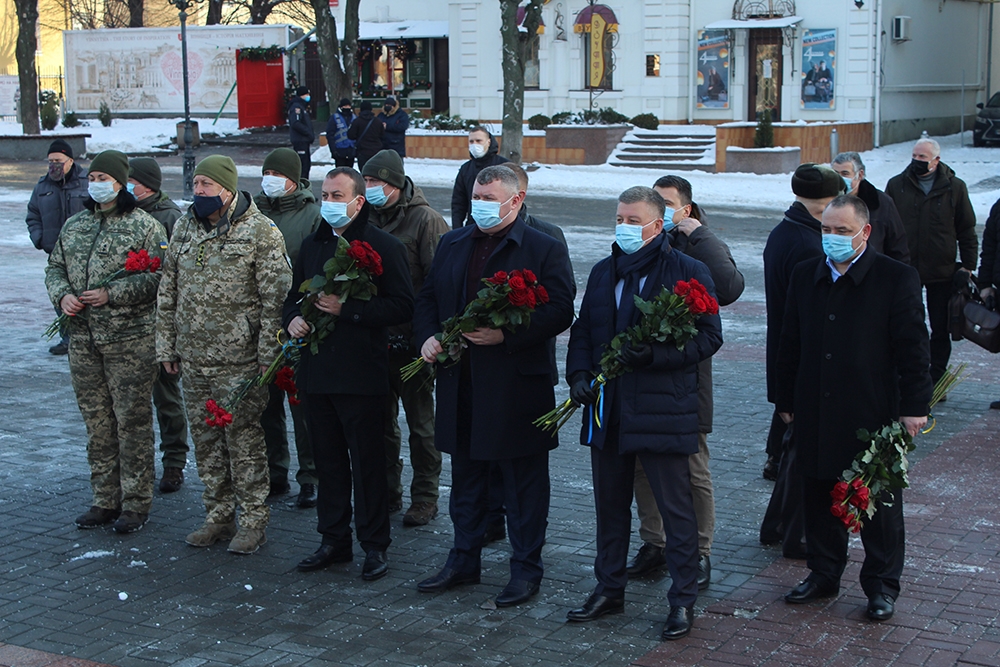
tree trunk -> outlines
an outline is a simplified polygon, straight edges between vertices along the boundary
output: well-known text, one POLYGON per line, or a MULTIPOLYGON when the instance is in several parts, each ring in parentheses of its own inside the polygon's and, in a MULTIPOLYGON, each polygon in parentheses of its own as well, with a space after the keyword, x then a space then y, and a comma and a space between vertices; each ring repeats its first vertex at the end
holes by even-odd
POLYGON ((503 133, 500 154, 516 164, 520 164, 522 159, 524 102, 524 73, 526 49, 529 40, 536 35, 540 20, 542 0, 531 0, 525 8, 526 13, 523 24, 527 32, 520 31, 517 24, 517 11, 520 0, 500 0, 502 49, 503 55, 502 69, 504 80, 503 113, 502 125, 503 133))
POLYGON ((23 134, 40 134, 38 99, 38 82, 35 64, 35 56, 37 48, 36 31, 39 16, 38 11, 38 0, 14 0, 18 19, 18 34, 16 48, 20 93, 20 105, 22 129, 23 134))
MULTIPOLYGON (((343 91, 345 77, 339 54, 340 50, 336 30, 336 21, 330 12, 328 0, 311 0, 316 20, 316 40, 323 78, 332 109, 338 100, 339 91, 343 91)), ((350 85, 348 80, 348 91, 350 85)))
MULTIPOLYGON (((340 93, 341 98, 353 99, 353 86, 357 73, 357 55, 359 28, 359 10, 360 0, 347 0, 345 11, 345 37, 342 45, 343 61, 343 88, 340 93)), ((338 100, 334 100, 331 95, 331 110, 338 100)))
POLYGON ((206 18, 206 25, 216 25, 221 24, 223 7, 223 0, 208 0, 208 10, 206 18))
POLYGON ((127 2, 129 13, 129 20, 128 27, 132 28, 144 26, 144 0, 127 0, 127 2))
POLYGON ((267 0, 252 0, 250 8, 250 23, 253 25, 261 25, 265 24, 267 19, 277 3, 273 4, 267 0))

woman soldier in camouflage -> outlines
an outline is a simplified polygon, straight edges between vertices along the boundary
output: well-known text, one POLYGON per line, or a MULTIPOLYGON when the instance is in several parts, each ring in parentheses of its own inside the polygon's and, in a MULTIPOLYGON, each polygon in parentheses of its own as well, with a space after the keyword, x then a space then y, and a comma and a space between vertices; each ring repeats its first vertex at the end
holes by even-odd
POLYGON ((61 231, 46 268, 46 287, 53 304, 70 317, 71 336, 69 359, 72 382, 88 434, 87 449, 94 505, 75 520, 79 528, 91 528, 114 522, 113 529, 121 534, 139 530, 146 523, 152 500, 154 469, 151 393, 157 370, 153 337, 159 272, 133 271, 96 287, 125 266, 128 253, 146 250, 150 257, 159 258, 167 240, 163 226, 140 209, 127 187, 129 168, 126 154, 111 150, 100 153, 90 164, 87 209, 69 218, 61 231))

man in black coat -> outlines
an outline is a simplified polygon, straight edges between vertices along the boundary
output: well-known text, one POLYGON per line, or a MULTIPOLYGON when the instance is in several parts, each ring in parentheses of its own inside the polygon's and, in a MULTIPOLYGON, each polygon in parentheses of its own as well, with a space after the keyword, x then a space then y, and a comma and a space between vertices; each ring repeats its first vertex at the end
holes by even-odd
POLYGON ((869 248, 906 264, 910 263, 909 249, 903 224, 892 198, 866 180, 865 167, 859 154, 853 151, 839 153, 832 161, 831 168, 841 175, 847 185, 848 194, 861 198, 869 208, 869 223, 872 229, 868 244, 869 248))
POLYGON ((495 461, 502 471, 511 548, 510 581, 496 598, 498 607, 517 605, 537 593, 543 573, 541 550, 544 543, 549 501, 548 456, 559 441, 532 424, 555 405, 549 341, 570 326, 573 315, 573 281, 566 248, 553 238, 527 227, 515 212, 521 200, 517 179, 511 170, 492 166, 480 172, 473 192, 476 224, 444 235, 418 298, 414 323, 414 337, 422 342, 421 355, 432 364, 442 347, 436 337, 444 320, 461 312, 483 286, 481 280, 499 271, 530 269, 548 293, 550 302, 537 307, 528 326, 511 331, 483 327, 464 335, 469 345, 458 364, 436 368, 437 406, 434 445, 452 457, 450 513, 454 528, 454 545, 441 572, 417 584, 421 592, 436 592, 480 580, 481 554, 486 528, 489 467, 495 461))
POLYGON ((688 456, 698 452, 698 363, 712 356, 722 344, 721 320, 718 314, 704 314, 695 321, 698 333, 679 350, 674 342, 625 345, 619 358, 631 371, 609 381, 599 393, 591 384, 601 370, 600 360, 614 336, 640 321, 640 314, 634 303, 634 295, 649 301, 665 288, 672 290, 678 281, 696 279, 714 296, 714 284, 707 266, 673 249, 663 231, 665 207, 662 197, 652 188, 636 186, 619 195, 613 253, 592 268, 579 316, 571 330, 566 372, 573 400, 585 407, 580 443, 590 446, 597 521, 596 589, 582 607, 568 612, 569 621, 583 622, 623 611, 634 477, 637 458, 641 461, 666 527, 666 559, 673 579, 667 595, 671 610, 660 638, 667 640, 681 639, 690 632, 697 593, 698 532, 690 485, 688 456))
POLYGON ((315 138, 315 135, 308 107, 311 97, 309 89, 303 85, 297 88, 295 97, 289 103, 287 120, 290 132, 290 142, 293 149, 297 154, 301 162, 301 171, 302 177, 308 180, 311 167, 311 145, 315 138))
POLYGON ((509 162, 507 159, 498 155, 499 146, 497 141, 486 128, 478 126, 469 131, 469 151, 471 158, 461 166, 453 188, 451 209, 452 225, 453 229, 458 229, 468 224, 472 224, 470 213, 470 204, 477 176, 484 168, 509 162))
MULTIPOLYGON (((767 322, 766 347, 767 399, 774 404, 775 366, 790 276, 796 265, 803 261, 823 255, 820 226, 823 210, 832 199, 846 192, 846 186, 841 176, 827 166, 805 163, 798 167, 792 178, 792 189, 796 199, 783 218, 770 234, 763 253, 767 322)), ((760 541, 766 544, 783 542, 783 554, 790 558, 804 558, 802 515, 798 500, 801 477, 794 472, 794 451, 788 451, 791 447, 789 428, 774 410, 767 445, 768 462, 764 474, 767 479, 771 470, 777 482, 760 530, 760 541)))
MULTIPOLYGON (((929 346, 918 274, 913 268, 879 254, 866 247, 870 231, 867 206, 857 198, 845 196, 834 199, 823 214, 822 228, 825 256, 800 263, 791 276, 775 375, 775 406, 784 421, 795 424, 797 466, 804 478, 802 500, 805 516, 809 577, 785 596, 788 603, 803 603, 838 594, 840 579, 848 561, 848 535, 843 523, 831 513, 831 491, 842 473, 869 444, 857 438, 857 429, 877 430, 898 419, 912 437, 926 424, 932 385, 929 370, 929 346)), ((868 598, 867 617, 878 621, 892 617, 904 560, 904 538, 902 493, 885 491, 878 499, 891 505, 880 505, 872 518, 865 521, 860 535, 866 552, 859 579, 868 598)))
POLYGON ((381 121, 375 117, 371 102, 365 101, 361 103, 359 115, 354 119, 347 133, 347 137, 355 142, 355 148, 358 171, 362 170, 369 159, 382 150, 383 138, 385 128, 381 121))
POLYGON ((324 263, 334 256, 340 239, 367 242, 382 258, 383 274, 372 278, 379 292, 368 301, 355 299, 343 301, 335 295, 323 295, 315 302, 318 310, 337 316, 336 327, 320 344, 317 355, 304 347, 297 375, 297 386, 305 398, 306 420, 312 442, 318 480, 317 515, 322 544, 316 552, 299 563, 298 570, 309 571, 352 560, 350 494, 353 485, 355 502, 354 514, 357 537, 367 555, 361 577, 375 581, 387 572, 386 553, 390 540, 384 437, 385 401, 389 390, 388 369, 388 327, 409 321, 413 313, 413 298, 406 247, 398 240, 368 223, 370 207, 364 199, 365 183, 361 175, 349 167, 330 170, 322 186, 322 214, 327 224, 304 239, 295 265, 292 285, 284 305, 283 324, 292 339, 306 337, 311 326, 301 317, 299 285, 313 276, 324 274, 324 263))

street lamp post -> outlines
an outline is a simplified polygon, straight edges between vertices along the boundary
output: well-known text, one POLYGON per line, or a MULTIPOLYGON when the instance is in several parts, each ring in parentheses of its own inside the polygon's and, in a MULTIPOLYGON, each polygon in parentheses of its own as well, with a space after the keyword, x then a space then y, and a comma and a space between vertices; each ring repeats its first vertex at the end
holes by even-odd
POLYGON ((187 11, 193 4, 193 0, 170 0, 173 5, 178 8, 181 30, 182 59, 184 103, 184 143, 185 147, 183 165, 184 199, 189 201, 193 200, 193 174, 195 167, 195 158, 193 150, 193 131, 190 116, 188 68, 186 29, 187 11))

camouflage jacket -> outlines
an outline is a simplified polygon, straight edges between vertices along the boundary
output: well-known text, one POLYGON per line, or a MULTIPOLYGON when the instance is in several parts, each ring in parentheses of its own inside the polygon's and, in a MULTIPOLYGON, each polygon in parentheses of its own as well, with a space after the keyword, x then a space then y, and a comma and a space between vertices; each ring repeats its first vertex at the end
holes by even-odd
MULTIPOLYGON (((125 267, 128 251, 146 250, 151 257, 160 257, 166 245, 166 234, 161 224, 140 209, 123 214, 113 212, 109 214, 85 210, 69 218, 63 227, 48 260, 45 283, 51 301, 57 308, 64 296, 70 294, 78 296, 125 267)), ((88 327, 95 342, 105 344, 152 336, 154 328, 157 290, 160 273, 143 272, 123 275, 111 281, 106 288, 110 299, 105 306, 85 308, 79 315, 70 318, 71 335, 78 331, 83 335, 88 327)))
POLYGON ((291 285, 291 271, 281 234, 273 223, 261 213, 246 192, 240 192, 228 215, 215 226, 196 217, 192 208, 177 221, 167 250, 159 292, 156 331, 157 360, 190 362, 202 366, 224 365, 269 364, 278 352, 276 334, 280 328, 282 305, 291 285))

